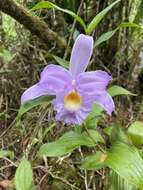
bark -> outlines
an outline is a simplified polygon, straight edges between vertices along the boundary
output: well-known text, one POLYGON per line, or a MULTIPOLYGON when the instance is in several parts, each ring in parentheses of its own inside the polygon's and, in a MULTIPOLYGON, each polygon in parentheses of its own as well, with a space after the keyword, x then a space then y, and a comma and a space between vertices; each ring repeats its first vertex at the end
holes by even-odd
POLYGON ((55 32, 50 29, 47 24, 38 17, 32 14, 28 11, 22 6, 18 4, 15 0, 0 0, 0 11, 1 11, 7 14, 13 18, 21 24, 23 24, 31 33, 35 35, 46 44, 49 44, 51 40, 52 41, 56 41, 58 46, 61 48, 65 48, 67 44, 65 38, 60 36, 55 32))

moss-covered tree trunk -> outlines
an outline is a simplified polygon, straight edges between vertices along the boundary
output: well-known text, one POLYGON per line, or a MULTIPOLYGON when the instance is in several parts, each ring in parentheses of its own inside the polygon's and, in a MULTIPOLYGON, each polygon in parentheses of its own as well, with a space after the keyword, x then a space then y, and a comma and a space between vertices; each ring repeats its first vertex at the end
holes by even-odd
POLYGON ((46 44, 49 44, 51 40, 53 43, 54 41, 57 42, 58 46, 62 48, 65 48, 66 46, 66 42, 65 38, 64 38, 60 36, 55 32, 50 29, 47 24, 38 17, 36 16, 34 16, 23 7, 17 3, 13 0, 0 0, 0 10, 5 13, 9 15, 19 22, 20 23, 24 25, 31 33, 35 35, 46 44))

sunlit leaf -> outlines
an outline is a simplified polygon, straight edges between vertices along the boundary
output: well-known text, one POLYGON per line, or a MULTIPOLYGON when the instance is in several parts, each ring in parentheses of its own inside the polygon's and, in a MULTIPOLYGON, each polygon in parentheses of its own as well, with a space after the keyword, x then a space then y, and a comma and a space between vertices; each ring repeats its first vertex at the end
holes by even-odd
POLYGON ((110 187, 111 189, 109 190, 138 190, 138 188, 137 188, 131 184, 126 180, 117 174, 116 172, 112 171, 110 173, 110 180, 109 178, 110 183, 110 187))
POLYGON ((85 158, 85 159, 82 163, 81 168, 83 168, 89 170, 97 170, 101 168, 106 167, 106 166, 105 162, 104 162, 107 156, 107 155, 99 151, 96 152, 96 153, 85 158))
POLYGON ((108 93, 113 97, 119 95, 128 95, 135 96, 137 95, 129 91, 122 87, 115 85, 109 88, 108 89, 108 93))
POLYGON ((117 4, 120 0, 117 0, 114 2, 102 11, 94 17, 94 18, 88 26, 87 30, 86 31, 87 34, 90 34, 100 22, 105 16, 112 8, 113 6, 117 4))
POLYGON ((32 170, 31 165, 28 160, 24 159, 23 159, 18 167, 16 171, 15 178, 15 184, 16 190, 31 190, 29 189, 32 183, 33 179, 33 174, 32 170))
MULTIPOLYGON (((75 149, 81 146, 86 146, 90 147, 95 146, 95 144, 92 139, 88 136, 88 134, 84 132, 82 133, 81 134, 73 131, 71 131, 64 134, 64 135, 57 140, 53 142, 47 143, 41 146, 40 150, 39 151, 38 156, 42 156, 44 155, 50 157, 61 156, 71 152, 75 149)), ((102 137, 97 131, 93 130, 89 130, 89 133, 91 136, 95 141, 95 142, 99 142, 104 143, 104 141, 102 137)))
POLYGON ((109 151, 108 151, 106 160, 105 161, 105 162, 109 168, 110 167, 113 170, 119 175, 130 183, 141 189, 143 188, 143 161, 138 151, 134 146, 128 145, 124 143, 120 142, 115 142, 109 151))
POLYGON ((31 100, 27 102, 22 105, 21 106, 18 112, 17 119, 19 120, 22 116, 24 114, 33 108, 40 105, 45 105, 50 103, 53 98, 52 96, 42 96, 33 100, 31 100))
POLYGON ((131 124, 131 125, 128 129, 128 133, 133 143, 133 144, 138 145, 142 145, 143 143, 143 122, 137 121, 135 121, 135 122, 131 124))
POLYGON ((53 58, 56 60, 58 64, 68 69, 69 67, 69 62, 64 59, 61 58, 57 56, 53 55, 53 58))
POLYGON ((43 1, 41 2, 40 2, 34 6, 31 10, 36 10, 45 8, 49 9, 54 8, 65 13, 69 14, 70 15, 80 23, 83 27, 86 32, 86 26, 82 18, 80 17, 70 10, 64 9, 56 5, 55 4, 48 1, 43 1))

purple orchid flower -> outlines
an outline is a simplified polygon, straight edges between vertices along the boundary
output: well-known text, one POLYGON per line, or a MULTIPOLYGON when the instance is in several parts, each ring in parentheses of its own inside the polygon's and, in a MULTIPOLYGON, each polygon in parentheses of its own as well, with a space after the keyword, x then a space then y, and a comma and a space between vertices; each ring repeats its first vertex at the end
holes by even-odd
POLYGON ((22 104, 28 101, 44 95, 54 95, 57 97, 53 101, 54 110, 58 111, 56 115, 56 120, 63 121, 69 124, 82 124, 82 123, 91 111, 93 103, 95 102, 103 107, 107 112, 110 116, 115 107, 112 97, 108 94, 106 90, 107 86, 112 79, 112 77, 108 73, 99 70, 95 71, 88 72, 84 72, 87 67, 93 51, 93 37, 81 34, 80 34, 76 40, 72 50, 70 62, 69 70, 64 69, 63 67, 51 64, 46 66, 42 72, 40 76, 40 81, 36 84, 31 87, 24 92, 21 98, 21 102, 22 104))

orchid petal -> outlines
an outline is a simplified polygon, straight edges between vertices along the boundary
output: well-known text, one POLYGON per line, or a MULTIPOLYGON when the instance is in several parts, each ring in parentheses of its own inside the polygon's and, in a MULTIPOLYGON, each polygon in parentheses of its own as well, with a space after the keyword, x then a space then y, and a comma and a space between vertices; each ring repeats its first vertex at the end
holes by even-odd
POLYGON ((95 96, 93 97, 94 101, 102 107, 104 108, 102 109, 105 109, 110 116, 113 111, 114 111, 115 107, 114 102, 111 96, 105 91, 106 92, 100 95, 95 96))
POLYGON ((41 83, 38 83, 34 85, 29 88, 22 94, 21 99, 21 104, 22 104, 28 101, 39 97, 45 95, 49 94, 50 95, 54 95, 50 92, 48 91, 44 88, 44 84, 43 86, 41 85, 39 84, 41 83))
POLYGON ((62 88, 62 85, 68 82, 71 82, 72 78, 71 80, 71 75, 69 71, 60 66, 52 64, 48 65, 47 65, 41 73, 40 78, 40 83, 46 82, 47 83, 48 81, 48 84, 50 79, 54 80, 58 80, 61 85, 62 88))
POLYGON ((41 74, 39 83, 31 87, 25 91, 21 98, 21 103, 23 103, 27 101, 31 100, 43 95, 55 95, 61 91, 65 90, 69 84, 72 84, 72 79, 70 73, 65 69, 59 66, 53 65, 52 64, 45 67, 41 74))
POLYGON ((74 77, 75 77, 82 72, 84 72, 87 67, 88 64, 92 54, 93 48, 93 38, 91 36, 87 36, 82 34, 80 34, 76 40, 73 47, 71 55, 70 63, 70 67, 69 69, 71 73, 73 76, 74 77))
POLYGON ((107 86, 112 79, 112 78, 108 73, 103 71, 97 70, 98 71, 94 71, 83 73, 82 73, 78 76, 76 80, 77 88, 82 91, 85 92, 86 92, 91 95, 100 94, 102 94, 104 90, 105 91, 107 86))

